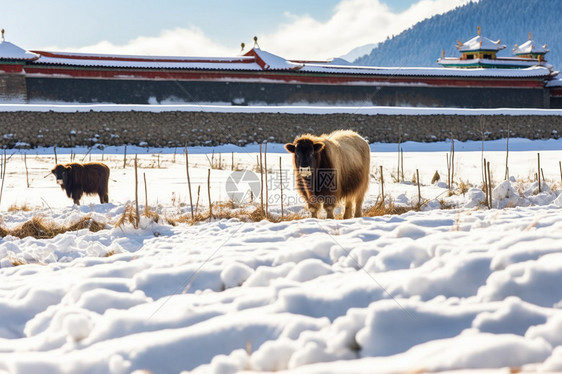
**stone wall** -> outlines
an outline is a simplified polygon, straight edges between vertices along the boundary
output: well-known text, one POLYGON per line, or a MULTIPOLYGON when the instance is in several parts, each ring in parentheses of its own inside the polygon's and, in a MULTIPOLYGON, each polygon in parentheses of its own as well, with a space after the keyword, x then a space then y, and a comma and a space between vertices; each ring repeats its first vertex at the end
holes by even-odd
POLYGON ((0 74, 0 101, 8 101, 25 102, 27 99, 27 93, 26 80, 24 74, 0 74))
POLYGON ((321 84, 290 84, 268 83, 268 72, 256 76, 265 82, 252 82, 208 79, 200 81, 123 79, 84 79, 59 77, 55 78, 35 75, 26 77, 27 95, 30 102, 44 102, 142 104, 170 102, 199 103, 226 103, 248 105, 280 105, 306 103, 337 105, 352 105, 468 108, 550 108, 550 90, 543 87, 492 87, 472 85, 472 79, 467 79, 468 86, 434 86, 423 84, 383 84, 376 86, 371 85, 321 84))
POLYGON ((440 141, 452 138, 462 141, 505 138, 509 132, 510 137, 537 139, 558 138, 562 133, 562 116, 456 115, 390 115, 247 113, 173 112, 76 112, 72 113, 19 111, 21 112, 0 112, 0 145, 5 148, 48 146, 66 147, 102 145, 137 145, 153 147, 181 147, 185 146, 231 144, 242 145, 264 141, 280 143, 290 142, 298 135, 305 132, 318 134, 340 129, 354 129, 371 142, 385 142, 412 141, 427 142, 440 141))

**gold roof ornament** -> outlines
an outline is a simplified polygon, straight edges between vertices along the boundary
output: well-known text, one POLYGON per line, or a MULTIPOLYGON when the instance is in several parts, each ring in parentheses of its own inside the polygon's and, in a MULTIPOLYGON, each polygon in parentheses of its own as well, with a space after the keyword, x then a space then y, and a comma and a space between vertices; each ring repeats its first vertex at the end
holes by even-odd
POLYGON ((3 27, 1 31, 2 38, 3 42, 5 40, 4 36, 5 32, 5 30, 3 27))
POLYGON ((258 42, 258 37, 256 36, 253 37, 254 43, 254 47, 260 48, 258 42))
POLYGON ((245 47, 245 43, 243 41, 241 44, 241 51, 243 51, 245 47))
POLYGON ((477 35, 480 36, 481 34, 481 27, 479 26, 477 26, 477 35))

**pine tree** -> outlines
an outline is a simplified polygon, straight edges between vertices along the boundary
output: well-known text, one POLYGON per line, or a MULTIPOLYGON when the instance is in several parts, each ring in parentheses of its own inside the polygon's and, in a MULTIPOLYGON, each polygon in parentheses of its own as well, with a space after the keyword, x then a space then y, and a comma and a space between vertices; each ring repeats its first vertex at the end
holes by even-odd
POLYGON ((558 70, 562 69, 562 32, 560 28, 560 16, 562 12, 562 0, 482 0, 478 2, 472 2, 441 15, 422 21, 405 31, 379 44, 371 53, 356 60, 354 64, 374 66, 438 66, 436 62, 444 48, 446 56, 460 56, 455 47, 457 40, 465 41, 475 36, 477 26, 481 26, 483 35, 493 40, 499 39, 508 47, 499 52, 497 56, 511 57, 514 44, 523 44, 527 39, 530 31, 534 40, 542 44, 547 44, 550 50, 545 59, 558 70))

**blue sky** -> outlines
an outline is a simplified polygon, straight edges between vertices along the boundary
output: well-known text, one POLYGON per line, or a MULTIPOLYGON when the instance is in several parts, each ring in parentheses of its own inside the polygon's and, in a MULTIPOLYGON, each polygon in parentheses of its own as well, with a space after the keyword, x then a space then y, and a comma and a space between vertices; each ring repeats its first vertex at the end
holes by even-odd
POLYGON ((288 58, 327 58, 341 55, 358 46, 379 42, 432 15, 445 12, 471 0, 218 0, 164 0, 156 1, 134 0, 38 0, 16 1, 0 0, 0 27, 6 29, 6 39, 26 49, 43 49, 103 53, 215 56, 240 54, 240 42, 252 46, 252 37, 256 34, 261 48, 288 58))

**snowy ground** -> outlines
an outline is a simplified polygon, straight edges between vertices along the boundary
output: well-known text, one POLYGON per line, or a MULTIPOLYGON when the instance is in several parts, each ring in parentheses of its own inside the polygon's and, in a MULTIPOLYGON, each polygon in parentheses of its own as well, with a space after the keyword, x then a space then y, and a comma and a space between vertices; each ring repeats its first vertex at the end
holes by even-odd
MULTIPOLYGON (((143 177, 147 180, 148 206, 162 216, 176 217, 189 212, 184 149, 128 149, 125 169, 123 148, 107 148, 101 151, 72 150, 76 161, 104 161, 111 167, 110 204, 100 205, 97 197, 84 197, 81 206, 73 206, 48 173, 54 165, 53 149, 9 152, 0 205, 2 226, 12 228, 37 215, 64 225, 90 214, 107 225, 106 230, 69 232, 48 240, 7 238, 0 239, 0 372, 15 373, 178 373, 184 371, 203 373, 263 372, 289 370, 296 373, 396 373, 484 369, 490 372, 562 371, 562 231, 560 152, 562 142, 511 139, 508 163, 510 180, 506 182, 506 141, 455 143, 455 189, 450 197, 446 185, 448 143, 427 144, 403 143, 405 183, 392 182, 398 163, 397 145, 372 144, 373 177, 365 208, 374 204, 380 192, 379 166, 383 165, 386 196, 397 206, 414 206, 418 201, 417 186, 410 181, 418 168, 424 205, 421 212, 340 221, 307 219, 278 223, 248 223, 234 219, 175 226, 143 218, 139 230, 128 224, 114 227, 125 208, 135 197, 133 155, 138 153, 139 179, 138 192, 142 210, 145 198, 143 177), (494 184, 493 209, 483 208, 481 157, 490 161, 494 184), (538 152, 545 178, 540 192, 535 177, 538 152), (439 183, 429 183, 436 170, 443 176, 439 183), (469 188, 460 194, 461 182, 469 188)), ((291 161, 281 145, 269 144, 268 152, 270 212, 280 214, 279 184, 284 184, 284 212, 302 212, 302 205, 292 188, 291 161)), ((211 170, 211 197, 214 202, 229 200, 227 189, 232 159, 240 170, 255 168, 258 146, 214 148, 214 161, 221 157, 225 170, 211 170)), ((194 200, 201 185, 200 210, 207 210, 207 175, 212 154, 210 149, 190 148, 190 173, 194 200)), ((70 150, 58 150, 58 162, 70 162, 70 150)))

